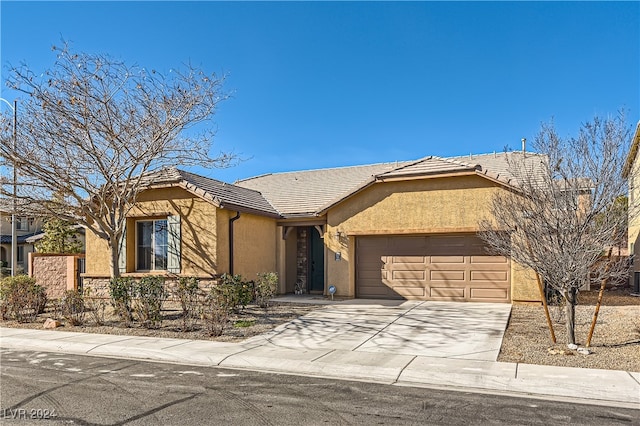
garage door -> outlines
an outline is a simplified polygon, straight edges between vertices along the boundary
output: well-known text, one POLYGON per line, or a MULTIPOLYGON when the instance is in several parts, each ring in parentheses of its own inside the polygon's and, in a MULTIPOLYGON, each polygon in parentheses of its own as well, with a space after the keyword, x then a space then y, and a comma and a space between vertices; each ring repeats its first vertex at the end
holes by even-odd
POLYGON ((356 239, 356 297, 367 298, 440 300, 496 302, 510 302, 510 261, 505 257, 488 255, 485 244, 474 234, 455 235, 360 237, 356 239))

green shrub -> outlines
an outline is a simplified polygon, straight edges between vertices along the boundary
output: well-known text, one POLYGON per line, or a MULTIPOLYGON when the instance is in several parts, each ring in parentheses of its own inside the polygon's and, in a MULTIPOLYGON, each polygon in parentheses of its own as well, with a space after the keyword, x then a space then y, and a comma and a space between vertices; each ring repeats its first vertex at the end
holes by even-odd
POLYGON ((131 324, 133 318, 132 314, 133 312, 131 304, 135 291, 135 281, 129 277, 118 277, 110 279, 109 292, 112 306, 116 315, 118 315, 128 328, 131 324))
POLYGON ((201 300, 199 286, 199 280, 195 277, 180 277, 175 292, 177 297, 180 302, 182 310, 182 331, 188 331, 194 329, 198 320, 201 300))
POLYGON ((165 288, 164 278, 159 276, 145 276, 134 286, 136 299, 134 299, 135 308, 134 311, 139 321, 147 328, 157 328, 161 325, 162 319, 162 306, 168 294, 165 288))
POLYGON ((238 311, 240 307, 245 308, 253 299, 253 282, 244 282, 241 275, 235 275, 223 274, 220 278, 218 284, 213 287, 211 291, 216 292, 221 306, 226 306, 231 311, 238 311))
POLYGON ((35 279, 25 275, 17 275, 19 276, 7 277, 0 281, 0 311, 3 319, 8 318, 14 319, 20 322, 32 322, 36 320, 38 314, 43 313, 47 303, 47 298, 45 289, 41 286, 37 284, 35 279))
POLYGON ((63 317, 72 325, 76 326, 84 324, 85 306, 83 294, 76 290, 67 290, 59 302, 59 309, 63 317))
POLYGON ((258 273, 258 278, 255 284, 255 292, 256 304, 263 308, 268 308, 270 299, 274 296, 277 290, 278 281, 278 277, 277 273, 273 272, 266 272, 264 273, 258 273))

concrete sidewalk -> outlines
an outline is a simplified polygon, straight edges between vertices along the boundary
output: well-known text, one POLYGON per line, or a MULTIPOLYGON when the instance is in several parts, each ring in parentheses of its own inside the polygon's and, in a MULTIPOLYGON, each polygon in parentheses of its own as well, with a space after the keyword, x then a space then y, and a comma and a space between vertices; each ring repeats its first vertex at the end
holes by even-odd
POLYGON ((281 373, 378 382, 396 385, 439 387, 551 398, 564 397, 591 403, 640 407, 640 374, 621 371, 579 369, 496 362, 511 309, 509 304, 358 300, 332 301, 297 297, 289 300, 296 303, 317 303, 329 305, 282 325, 269 332, 238 343, 109 335, 42 330, 0 328, 0 347, 4 350, 29 350, 66 353, 244 369, 281 373))

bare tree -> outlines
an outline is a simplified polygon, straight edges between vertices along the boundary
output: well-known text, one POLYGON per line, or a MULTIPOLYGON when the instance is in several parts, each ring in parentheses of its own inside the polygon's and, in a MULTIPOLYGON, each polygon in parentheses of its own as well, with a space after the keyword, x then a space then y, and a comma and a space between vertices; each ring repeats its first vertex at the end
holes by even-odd
POLYGON ((28 96, 18 104, 20 110, 16 150, 9 141, 12 136, 9 117, 3 117, 1 155, 5 162, 15 165, 19 176, 18 202, 22 208, 82 224, 100 238, 107 240, 111 249, 111 275, 118 276, 118 255, 128 212, 147 183, 143 176, 165 167, 178 165, 227 166, 235 157, 231 154, 209 155, 213 134, 205 124, 212 119, 220 101, 227 97, 222 90, 223 79, 187 65, 181 70, 169 70, 166 75, 101 54, 75 53, 66 44, 61 48, 52 47, 57 54, 54 66, 43 74, 36 73, 24 64, 10 69, 10 76, 6 82, 9 87, 28 96))
POLYGON ((630 133, 622 114, 614 118, 596 118, 591 122, 582 125, 576 137, 561 138, 556 132, 553 123, 543 125, 535 140, 533 153, 509 156, 509 169, 515 180, 511 191, 502 191, 493 198, 490 208, 492 218, 481 221, 481 236, 496 253, 510 257, 517 263, 538 273, 546 285, 560 294, 565 304, 567 343, 575 344, 575 309, 578 291, 588 282, 600 284, 604 280, 627 279, 629 271, 628 263, 623 258, 606 255, 610 247, 619 247, 625 244, 627 213, 616 200, 626 193, 626 180, 621 176, 630 140, 630 133))

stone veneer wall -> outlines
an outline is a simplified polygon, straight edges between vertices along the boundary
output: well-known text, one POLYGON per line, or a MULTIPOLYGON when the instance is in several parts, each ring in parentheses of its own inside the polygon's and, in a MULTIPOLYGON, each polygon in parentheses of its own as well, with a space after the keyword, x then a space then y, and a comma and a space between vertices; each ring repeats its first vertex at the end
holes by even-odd
POLYGON ((34 258, 33 276, 36 279, 36 283, 45 288, 48 299, 54 299, 61 298, 67 289, 67 269, 66 258, 62 257, 38 257, 34 258))
POLYGON ((309 233, 307 227, 297 227, 297 246, 296 263, 297 267, 296 282, 300 287, 304 293, 307 293, 308 273, 308 249, 309 233))
POLYGON ((73 290, 77 288, 77 282, 76 278, 77 270, 77 259, 82 256, 76 255, 48 254, 35 253, 29 253, 29 275, 37 280, 35 282, 45 288, 48 298, 53 299, 62 298, 66 290, 73 290))
MULTIPOLYGON (((91 293, 90 292, 91 297, 105 298, 109 298, 109 287, 110 277, 101 277, 83 276, 83 285, 84 289, 90 289, 91 293)), ((178 287, 178 277, 165 277, 165 285, 169 293, 169 299, 175 298, 175 289, 178 287)), ((200 290, 206 293, 215 285, 217 284, 217 280, 212 278, 201 278, 199 282, 200 290)), ((141 278, 139 276, 131 278, 137 279, 136 280, 141 278)))

